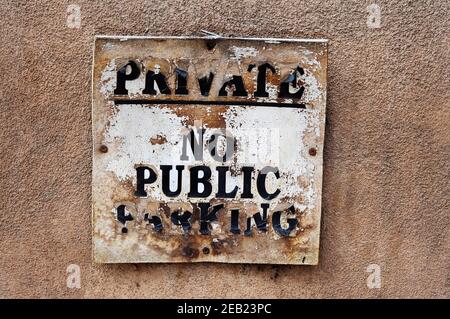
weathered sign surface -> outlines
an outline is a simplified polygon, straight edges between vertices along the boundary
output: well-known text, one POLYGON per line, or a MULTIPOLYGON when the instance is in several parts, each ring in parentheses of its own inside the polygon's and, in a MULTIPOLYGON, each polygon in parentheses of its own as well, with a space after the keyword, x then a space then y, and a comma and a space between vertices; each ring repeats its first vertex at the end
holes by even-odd
POLYGON ((93 261, 102 263, 145 262, 215 262, 293 264, 318 264, 321 205, 322 157, 324 134, 326 94, 327 46, 326 40, 153 37, 100 37, 95 40, 93 79, 93 179, 92 183, 93 215, 93 261))

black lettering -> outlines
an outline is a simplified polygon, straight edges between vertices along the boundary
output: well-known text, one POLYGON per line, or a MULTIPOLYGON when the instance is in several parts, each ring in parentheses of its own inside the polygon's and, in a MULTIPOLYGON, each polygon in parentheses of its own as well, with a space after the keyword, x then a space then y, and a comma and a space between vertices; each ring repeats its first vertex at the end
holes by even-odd
POLYGON ((211 194, 212 190, 212 186, 210 181, 211 175, 211 169, 206 166, 195 166, 190 168, 190 192, 188 193, 188 197, 194 197, 203 198, 207 197, 211 194), (203 184, 204 188, 202 192, 199 192, 199 184, 203 184), (204 172, 202 177, 198 176, 200 171, 204 172))
POLYGON ((146 184, 150 184, 156 181, 157 177, 156 173, 150 168, 145 166, 141 166, 136 168, 137 176, 137 183, 136 188, 135 195, 141 197, 145 197, 147 196, 147 192, 145 190, 145 186, 146 184), (148 171, 149 173, 149 177, 145 179, 145 172, 148 171))
POLYGON ((160 166, 162 173, 162 190, 165 195, 169 197, 175 197, 179 195, 182 189, 182 171, 184 170, 184 166, 182 165, 176 165, 177 175, 177 186, 175 191, 171 191, 170 188, 170 172, 172 169, 172 165, 162 165, 160 166))
POLYGON ((161 94, 171 94, 171 91, 167 84, 166 78, 163 74, 159 72, 159 67, 155 67, 155 72, 150 70, 147 72, 146 76, 145 87, 142 93, 145 94, 156 95, 157 93, 154 87, 156 81, 156 83, 158 88, 161 94))
POLYGON ((239 210, 237 209, 232 209, 231 212, 231 223, 230 232, 234 234, 240 234, 239 223, 239 210))
POLYGON ((241 198, 253 198, 253 195, 251 190, 252 176, 254 169, 253 167, 244 166, 243 168, 242 166, 243 178, 243 190, 241 196, 241 198))
POLYGON ((214 78, 214 74, 211 72, 210 71, 209 76, 205 76, 201 78, 198 79, 201 95, 206 96, 208 96, 210 91, 211 85, 212 87, 212 82, 214 78))
POLYGON ((266 186, 266 182, 267 174, 270 173, 274 173, 274 174, 278 179, 280 176, 278 169, 278 168, 267 166, 260 171, 260 172, 257 178, 257 188, 258 192, 263 199, 269 200, 273 199, 279 195, 280 193, 280 189, 278 189, 273 193, 271 194, 267 192, 266 186))
POLYGON ((210 222, 218 220, 217 219, 217 213, 219 210, 224 208, 224 204, 221 204, 213 206, 212 211, 208 212, 210 207, 210 203, 199 203, 198 205, 200 209, 200 233, 203 235, 209 235, 210 233, 210 228, 209 226, 210 222))
POLYGON ((190 220, 192 215, 193 214, 187 211, 180 215, 178 211, 171 213, 171 219, 172 223, 178 226, 181 225, 185 233, 189 232, 190 228, 191 230, 191 225, 190 220))
POLYGON ((229 172, 229 167, 227 166, 219 166, 215 168, 218 172, 218 191, 215 196, 217 197, 215 198, 235 198, 236 195, 238 190, 238 186, 235 186, 234 188, 231 192, 227 193, 226 190, 226 174, 228 170, 229 172))
MULTIPOLYGON (((255 97, 268 97, 269 95, 266 89, 267 70, 270 70, 274 75, 276 71, 274 67, 268 63, 264 63, 258 67, 257 84, 257 89, 254 94, 255 97)), ((249 65, 248 69, 249 73, 255 66, 256 65, 253 64, 249 65)))
MULTIPOLYGON (((281 220, 281 214, 284 212, 280 211, 277 211, 272 214, 272 224, 273 228, 276 232, 282 236, 289 236, 289 235, 293 229, 294 230, 297 225, 298 222, 296 218, 288 218, 287 220, 288 226, 286 229, 282 228, 280 220, 281 220)), ((295 213, 295 209, 293 205, 287 209, 292 213, 295 213)))
POLYGON ((127 64, 120 68, 117 72, 117 76, 116 87, 114 91, 114 94, 119 95, 124 95, 128 94, 128 90, 126 88, 126 81, 129 81, 134 80, 138 78, 141 72, 139 67, 136 62, 130 60, 127 64), (128 75, 127 72, 129 66, 130 72, 128 75))
POLYGON ((160 232, 163 228, 163 226, 161 218, 157 216, 153 216, 149 218, 149 214, 145 214, 144 216, 144 220, 149 222, 149 223, 153 224, 154 228, 154 229, 156 232, 160 232))
POLYGON ((175 69, 176 77, 176 87, 175 94, 182 95, 188 95, 187 81, 188 73, 187 71, 180 69, 178 67, 175 69))
POLYGON ((298 79, 297 80, 298 74, 303 75, 304 75, 304 71, 299 65, 296 69, 291 72, 287 78, 280 83, 280 88, 279 97, 284 98, 294 98, 298 99, 302 97, 304 90, 304 86, 300 86, 295 93, 291 93, 289 90, 290 85, 294 86, 293 87, 293 88, 297 88, 298 84, 297 85, 298 79))
POLYGON ((254 217, 251 217, 247 218, 247 228, 244 232, 244 235, 249 236, 251 236, 253 232, 251 224, 251 218, 253 218, 257 227, 258 230, 261 231, 266 232, 267 230, 267 212, 270 204, 264 203, 260 205, 263 211, 262 213, 262 217, 260 213, 257 213, 252 216, 254 217))
POLYGON ((126 212, 126 206, 124 205, 119 205, 116 210, 117 212, 117 217, 118 221, 124 225, 125 227, 122 228, 122 233, 127 233, 128 231, 128 229, 126 227, 126 223, 127 221, 131 221, 134 219, 131 214, 126 212))
POLYGON ((247 96, 248 94, 244 86, 243 80, 241 76, 237 76, 233 75, 231 80, 225 82, 219 91, 219 96, 226 96, 228 95, 227 88, 232 91, 232 95, 235 96, 247 96))

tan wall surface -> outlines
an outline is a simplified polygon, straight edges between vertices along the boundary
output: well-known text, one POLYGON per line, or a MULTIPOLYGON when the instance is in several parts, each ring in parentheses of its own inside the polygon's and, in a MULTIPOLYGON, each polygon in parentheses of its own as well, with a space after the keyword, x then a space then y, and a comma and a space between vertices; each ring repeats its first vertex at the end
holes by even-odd
POLYGON ((304 1, 204 1, 24 1, 0 0, 1 130, 0 297, 272 297, 449 297, 449 157, 450 153, 449 112, 449 1, 304 1), (197 35, 200 28, 225 35, 269 37, 329 38, 329 73, 326 137, 325 143, 321 248, 319 266, 229 265, 225 264, 91 265, 91 67, 93 36, 97 34, 124 35, 197 35), (81 289, 67 289, 66 284, 66 268, 70 263, 81 266, 81 289), (373 263, 381 265, 382 289, 368 289, 366 267, 373 263), (382 17, 381 29, 368 28, 366 6, 373 2, 380 4, 382 17), (67 28, 67 6, 72 3, 81 5, 81 28, 67 28))

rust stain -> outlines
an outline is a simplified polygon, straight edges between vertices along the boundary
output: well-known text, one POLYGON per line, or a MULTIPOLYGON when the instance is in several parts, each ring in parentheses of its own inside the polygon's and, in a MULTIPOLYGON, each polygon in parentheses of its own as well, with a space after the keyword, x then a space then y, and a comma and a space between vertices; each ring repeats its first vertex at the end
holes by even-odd
MULTIPOLYGON (((272 41, 236 39, 136 39, 98 38, 95 45, 93 77, 93 136, 94 140, 93 171, 93 225, 94 261, 103 263, 126 262, 212 262, 294 264, 317 264, 319 248, 322 153, 325 117, 327 52, 325 42, 272 41), (183 142, 180 133, 195 127, 200 122, 204 130, 225 129, 235 135, 231 146, 235 151, 228 161, 214 161, 208 153, 199 161, 189 153, 189 161, 179 160, 183 142), (194 184, 189 170, 199 166, 211 168, 211 176, 205 181, 212 184, 211 196, 191 199, 187 194, 194 184), (269 186, 281 189, 282 193, 274 199, 262 198, 258 176, 264 166, 276 166, 281 172, 279 182, 265 181, 269 186), (171 174, 175 174, 175 165, 183 165, 183 181, 179 195, 165 196, 161 165, 172 165, 171 174), (126 95, 117 91, 119 69, 131 61, 136 61, 138 76, 125 82, 126 95), (238 196, 231 198, 216 198, 219 192, 218 167, 227 166, 226 192, 238 185, 238 196), (256 96, 259 83, 257 66, 265 63, 273 65, 275 72, 267 71, 264 84, 267 96, 256 96), (281 91, 282 82, 299 64, 306 71, 282 96, 281 91), (276 138, 267 144, 281 143, 277 161, 261 159, 257 156, 272 156, 276 151, 262 148, 264 137, 276 138), (138 196, 137 167, 146 167, 154 172, 154 176, 147 171, 143 177, 146 196, 138 196), (250 184, 251 197, 243 198, 244 166, 254 167, 251 177, 244 182, 250 184), (289 218, 298 220, 287 236, 278 228, 289 229, 289 218), (206 222, 200 208, 202 203, 210 203, 206 222), (214 218, 208 215, 216 205, 223 205, 214 218), (212 72, 214 76, 207 93, 204 86, 212 72), (226 81, 237 81, 230 84, 225 95, 221 93, 226 81), (294 94, 302 86, 306 92, 299 98, 294 94), (235 74, 241 77, 244 93, 240 89, 235 74), (117 208, 125 205, 125 217, 117 208), (288 110, 304 103, 303 109, 288 110), (245 159, 239 151, 248 149, 245 159), (279 222, 273 216, 280 210, 279 222), (246 139, 256 134, 256 141, 246 139), (292 205, 296 207, 292 212, 288 208, 292 205)), ((177 180, 172 176, 169 180, 169 191, 176 190, 177 180)), ((278 280, 278 268, 272 268, 271 280, 278 280)), ((132 77, 133 71, 131 66, 125 72, 125 77, 132 77)))
POLYGON ((154 136, 156 137, 151 137, 150 139, 150 143, 154 145, 157 144, 161 145, 162 144, 166 143, 167 141, 166 137, 158 134, 158 135, 154 136))
POLYGON ((212 106, 192 105, 180 107, 179 106, 173 107, 168 107, 171 109, 177 114, 177 116, 185 118, 184 122, 186 126, 194 126, 194 122, 200 119, 206 127, 215 128, 225 128, 226 126, 224 115, 227 110, 227 106, 212 106))

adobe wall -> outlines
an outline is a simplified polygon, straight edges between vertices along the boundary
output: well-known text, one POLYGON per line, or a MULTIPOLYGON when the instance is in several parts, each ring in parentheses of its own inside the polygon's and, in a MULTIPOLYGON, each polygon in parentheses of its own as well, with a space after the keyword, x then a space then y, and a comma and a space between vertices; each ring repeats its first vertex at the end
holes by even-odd
POLYGON ((373 1, 381 7, 381 28, 369 28, 367 22, 369 1, 202 1, 53 1, 15 1, 1 0, 0 13, 4 20, 0 28, 1 100, 0 133, 1 138, 0 297, 147 297, 151 298, 224 297, 449 297, 449 205, 448 170, 449 148, 449 52, 448 23, 449 3, 445 1, 373 1), (203 29, 223 35, 268 37, 329 38, 327 122, 325 140, 321 248, 319 266, 287 266, 208 264, 160 264, 92 265, 91 260, 91 73, 93 37, 97 34, 122 35, 196 35, 203 29), (69 289, 66 285, 66 267, 75 263, 81 268, 81 289, 69 289), (381 266, 382 288, 368 289, 366 269, 371 263, 381 266), (66 25, 68 4, 81 6, 81 28, 70 28, 66 25))

